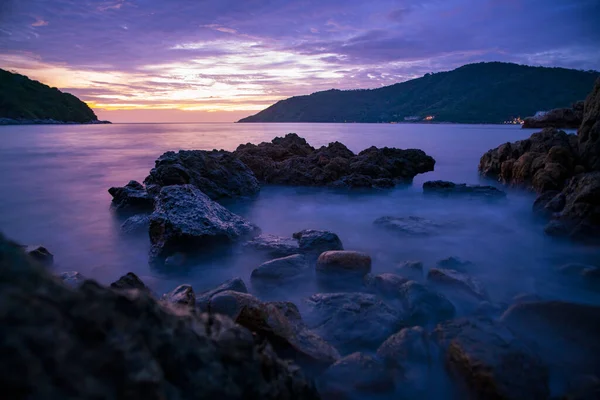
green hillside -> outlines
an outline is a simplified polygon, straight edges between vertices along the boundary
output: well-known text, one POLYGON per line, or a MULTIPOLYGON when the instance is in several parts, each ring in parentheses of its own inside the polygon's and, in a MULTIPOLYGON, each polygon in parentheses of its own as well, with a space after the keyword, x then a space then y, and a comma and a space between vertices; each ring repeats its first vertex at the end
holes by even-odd
POLYGON ((438 122, 475 123, 499 123, 517 116, 526 117, 538 111, 570 106, 575 101, 584 99, 600 73, 596 71, 584 71, 560 68, 534 67, 507 63, 492 62, 465 65, 452 71, 428 74, 420 78, 376 89, 366 90, 329 90, 305 96, 299 96, 280 101, 255 115, 239 120, 243 122, 400 122, 409 117, 424 118, 431 115, 438 122))

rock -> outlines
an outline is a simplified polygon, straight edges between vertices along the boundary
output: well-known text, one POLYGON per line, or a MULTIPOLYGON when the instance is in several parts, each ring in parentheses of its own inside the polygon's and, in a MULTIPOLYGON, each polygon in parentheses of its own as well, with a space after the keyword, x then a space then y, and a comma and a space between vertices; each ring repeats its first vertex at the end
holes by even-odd
POLYGON ((217 203, 211 200, 194 186, 190 185, 163 186, 157 198, 156 209, 150 220, 150 240, 152 244, 151 255, 155 260, 163 260, 167 257, 177 252, 188 253, 219 244, 232 242, 258 233, 259 229, 241 217, 232 213, 217 203))
POLYGON ((187 263, 188 259, 188 258, 185 253, 177 252, 165 258, 164 263, 165 267, 179 267, 183 266, 187 263))
POLYGON ((382 362, 377 358, 367 354, 358 352, 349 355, 339 360, 328 368, 319 379, 318 387, 319 391, 325 398, 336 399, 350 399, 357 395, 361 397, 368 395, 388 393, 394 390, 395 386, 393 378, 382 362))
POLYGON ((195 307, 196 299, 194 291, 191 285, 186 284, 182 284, 176 288, 172 291, 162 296, 162 300, 172 304, 192 307, 195 307))
POLYGON ((301 252, 315 254, 317 256, 326 251, 343 250, 343 246, 341 241, 337 234, 329 231, 306 229, 293 234, 293 238, 297 240, 301 252))
POLYGON ((304 255, 297 254, 268 261, 264 263, 252 271, 251 276, 252 283, 277 285, 289 283, 301 277, 310 271, 310 267, 304 255))
POLYGON ((174 313, 141 291, 117 291, 102 287, 92 281, 87 281, 78 289, 69 288, 59 282, 41 267, 32 263, 22 252, 9 245, 0 238, 0 317, 1 321, 0 367, 3 392, 10 397, 25 397, 35 399, 105 399, 114 398, 183 399, 319 399, 316 389, 303 376, 298 368, 279 359, 268 344, 256 342, 248 330, 221 316, 197 313, 191 310, 179 309, 174 313))
POLYGON ((514 305, 507 310, 500 319, 516 335, 517 335, 549 365, 557 379, 569 379, 580 374, 593 374, 598 375, 600 371, 600 344, 598 340, 600 333, 600 307, 596 306, 558 301, 539 301, 522 303, 514 305))
POLYGON ((267 234, 262 234, 249 241, 244 243, 244 247, 250 248, 267 254, 271 257, 278 258, 285 257, 300 253, 298 241, 292 238, 285 238, 267 234))
POLYGON ((30 257, 43 265, 48 266, 52 266, 54 262, 54 257, 52 253, 46 248, 42 246, 26 246, 25 251, 28 255, 30 257))
POLYGON ((546 233, 553 236, 567 236, 575 240, 588 241, 597 241, 600 236, 600 171, 575 176, 569 181, 567 185, 558 196, 562 196, 564 200, 560 201, 556 207, 557 211, 553 216, 554 220, 549 223, 545 229, 546 233), (562 209, 558 209, 559 205, 563 205, 562 209))
POLYGON ((457 257, 448 257, 437 262, 436 265, 438 268, 447 269, 451 269, 463 272, 470 270, 474 265, 471 261, 463 260, 457 257))
POLYGON ((339 251, 327 251, 322 253, 318 258, 316 266, 316 271, 321 274, 347 276, 352 275, 363 277, 371 271, 371 257, 367 254, 362 252, 338 250, 339 251))
POLYGON ((136 212, 151 212, 154 207, 154 200, 153 196, 149 194, 143 185, 136 181, 133 180, 123 187, 111 187, 108 191, 112 198, 112 207, 119 211, 136 212))
POLYGON ((553 128, 547 128, 539 132, 535 133, 528 139, 511 143, 507 143, 489 151, 480 158, 479 171, 485 177, 496 179, 505 184, 516 186, 530 187, 539 193, 551 190, 561 190, 568 178, 572 176, 579 163, 577 136, 568 134, 553 128))
POLYGON ((399 234, 406 236, 429 236, 439 234, 441 230, 449 227, 449 226, 432 221, 425 218, 415 216, 401 217, 384 216, 379 218, 374 221, 374 224, 382 227, 399 234))
POLYGON ((110 284, 110 288, 118 290, 127 290, 134 289, 150 293, 150 290, 138 276, 132 272, 128 272, 126 275, 122 276, 116 281, 110 284))
POLYGON ((143 231, 147 231, 150 223, 150 215, 146 214, 138 214, 130 217, 123 222, 121 226, 121 230, 126 233, 134 233, 143 231))
POLYGON ((427 332, 421 326, 417 326, 410 328, 404 328, 399 332, 391 336, 381 345, 377 351, 377 356, 384 360, 387 366, 393 368, 406 368, 408 364, 413 363, 428 365, 432 362, 429 339, 427 332))
POLYGON ((551 190, 543 193, 538 196, 534 202, 532 209, 534 214, 540 217, 549 219, 555 213, 560 211, 564 206, 564 196, 560 196, 560 191, 551 190))
POLYGON ((176 153, 172 151, 166 152, 156 160, 155 165, 144 182, 147 186, 160 188, 165 186, 191 184, 197 188, 213 200, 224 198, 233 198, 241 196, 251 196, 259 192, 260 188, 257 180, 252 171, 232 153, 225 151, 181 150, 176 153))
POLYGON ((457 288, 481 300, 487 300, 488 296, 487 292, 481 283, 481 282, 465 273, 450 269, 433 268, 428 271, 427 279, 433 282, 457 288))
POLYGON ((600 171, 600 79, 598 79, 594 87, 588 96, 585 101, 583 119, 578 131, 579 148, 584 165, 590 171, 600 171))
POLYGON ((549 377, 548 372, 542 361, 506 327, 499 323, 486 319, 470 319, 463 318, 439 324, 434 333, 434 337, 444 350, 445 364, 450 373, 464 381, 473 394, 473 398, 484 399, 548 399, 550 394, 548 386, 549 377))
POLYGON ((236 292, 221 292, 211 299, 209 308, 211 312, 221 312, 230 316, 238 323, 270 342, 281 357, 292 359, 301 365, 322 370, 340 358, 338 351, 314 332, 308 329, 303 323, 298 310, 280 302, 274 303, 264 303, 250 295, 236 292))
POLYGON ((395 271, 400 275, 409 279, 416 280, 421 280, 423 277, 423 270, 424 266, 421 261, 405 261, 396 266, 395 271))
POLYGON ((77 288, 82 285, 85 281, 85 277, 78 272, 76 271, 69 271, 67 272, 63 272, 59 274, 59 276, 60 280, 68 286, 72 288, 77 288))
POLYGON ((204 312, 208 311, 209 303, 211 298, 217 294, 222 292, 229 291, 244 293, 248 293, 247 288, 243 280, 239 277, 235 277, 226 281, 220 285, 213 289, 196 294, 196 308, 201 311, 204 312))
POLYGON ((388 187, 398 181, 409 182, 416 174, 434 170, 435 160, 420 150, 411 149, 405 150, 385 147, 381 149, 374 147, 365 150, 356 155, 342 144, 337 142, 315 149, 293 132, 282 138, 274 138, 271 143, 264 142, 257 145, 251 144, 240 145, 234 153, 251 169, 260 181, 271 184, 348 187, 388 187))
POLYGON ((506 197, 506 192, 503 191, 493 186, 485 185, 476 185, 458 184, 451 182, 437 180, 439 181, 428 181, 423 184, 423 191, 427 194, 435 194, 448 196, 451 195, 465 195, 490 198, 499 198, 506 197))
POLYGON ((559 108, 551 110, 536 116, 525 118, 522 128, 526 129, 545 128, 549 127, 567 129, 574 129, 579 128, 583 118, 583 113, 584 105, 582 101, 574 103, 572 107, 568 108, 559 108))
POLYGON ((343 354, 347 354, 359 350, 375 349, 388 337, 403 326, 402 320, 398 314, 374 295, 363 293, 326 293, 312 295, 306 301, 310 310, 305 319, 308 326, 334 346, 343 354))
POLYGON ((409 281, 407 278, 391 273, 382 273, 384 274, 374 275, 369 274, 364 277, 365 286, 371 291, 384 296, 392 297, 397 296, 400 291, 403 284, 409 281))
POLYGON ((426 325, 435 324, 453 318, 456 311, 454 306, 445 296, 430 289, 423 285, 413 281, 409 281, 400 288, 399 298, 401 301, 403 312, 405 322, 409 325, 426 325))

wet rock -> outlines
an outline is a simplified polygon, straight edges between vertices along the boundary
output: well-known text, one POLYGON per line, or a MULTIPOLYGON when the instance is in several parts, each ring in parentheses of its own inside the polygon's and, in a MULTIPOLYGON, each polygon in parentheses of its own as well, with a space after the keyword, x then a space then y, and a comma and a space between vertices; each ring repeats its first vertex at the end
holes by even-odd
POLYGON ((483 399, 548 399, 550 395, 548 385, 548 372, 541 359, 535 354, 506 327, 501 324, 487 319, 463 318, 446 322, 439 325, 434 332, 434 337, 444 350, 445 364, 450 373, 465 382, 466 386, 471 390, 474 398, 483 399))
POLYGON ((161 260, 177 252, 188 253, 212 246, 235 241, 258 233, 259 229, 252 224, 213 201, 195 187, 191 185, 176 185, 162 188, 157 198, 156 210, 151 217, 149 232, 152 245, 151 252, 152 259, 161 260))
POLYGON ((451 286, 461 290, 481 300, 485 300, 488 299, 488 294, 481 282, 465 273, 450 269, 433 268, 428 271, 427 279, 432 282, 451 286))
POLYGON ((134 233, 138 232, 147 231, 150 223, 150 215, 146 214, 138 214, 130 217, 123 222, 121 226, 121 230, 126 233, 134 233))
POLYGON ((244 247, 250 248, 267 254, 272 257, 277 258, 285 257, 296 254, 300 252, 298 241, 292 238, 286 238, 268 234, 262 234, 245 243, 244 242, 244 247))
POLYGON ((327 399, 349 399, 355 396, 363 397, 368 395, 388 393, 394 390, 395 386, 393 378, 382 362, 377 358, 367 354, 358 352, 349 355, 339 360, 328 368, 319 379, 318 388, 320 393, 327 399))
POLYGON ((85 281, 85 277, 78 272, 76 271, 66 271, 68 272, 63 272, 58 275, 61 281, 71 288, 77 288, 82 285, 85 281))
POLYGON ((111 187, 108 191, 113 198, 112 203, 113 208, 120 211, 135 212, 151 212, 154 207, 154 200, 153 196, 149 194, 143 185, 136 181, 133 180, 123 187, 111 187))
POLYGON ((545 128, 549 127, 567 129, 575 129, 579 127, 583 119, 584 101, 575 102, 570 108, 561 108, 553 109, 537 116, 529 117, 525 118, 522 128, 526 129, 545 128))
POLYGON ((251 276, 252 283, 277 285, 291 282, 301 277, 310 271, 310 267, 305 256, 303 255, 298 254, 267 261, 252 271, 251 276))
POLYGON ((470 270, 474 265, 473 263, 467 260, 463 260, 457 257, 448 257, 437 262, 436 265, 438 268, 447 269, 451 269, 463 272, 470 270))
POLYGON ((435 161, 420 150, 409 149, 405 150, 390 148, 379 149, 374 147, 365 150, 356 155, 342 144, 337 142, 315 149, 295 134, 291 133, 283 137, 274 138, 270 143, 264 142, 257 145, 251 144, 239 145, 234 154, 250 167, 261 182, 273 184, 318 186, 373 187, 389 186, 397 181, 411 181, 416 174, 433 170, 435 161))
POLYGON ((163 154, 156 160, 155 165, 144 182, 148 186, 153 186, 159 188, 166 186, 175 185, 191 184, 212 199, 231 198, 243 196, 251 196, 259 192, 260 188, 257 180, 253 173, 247 166, 231 153, 226 151, 181 150, 176 153, 171 151, 163 154))
POLYGON ((401 217, 384 216, 379 218, 374 221, 374 224, 382 227, 399 234, 407 236, 429 236, 439 234, 441 230, 448 228, 449 226, 432 221, 425 218, 415 216, 401 217))
POLYGON ((464 195, 489 198, 499 198, 506 197, 506 192, 503 191, 493 186, 485 185, 475 185, 459 184, 447 181, 428 181, 423 184, 423 192, 429 194, 435 194, 448 196, 453 195, 464 195))
POLYGON ((433 324, 453 318, 456 311, 454 305, 443 295, 434 291, 423 285, 413 281, 409 281, 401 286, 399 294, 399 298, 401 301, 405 322, 409 325, 426 325, 433 324))
POLYGON ((388 337, 403 326, 402 320, 398 314, 374 295, 363 293, 324 293, 311 296, 306 301, 310 311, 305 320, 308 326, 334 346, 343 354, 363 349, 375 349, 388 337))
POLYGON ((553 128, 547 128, 539 132, 535 133, 528 139, 511 143, 507 143, 489 151, 480 158, 479 171, 483 176, 496 179, 505 184, 516 186, 530 187, 539 193, 551 190, 561 190, 567 179, 571 177, 579 164, 577 136, 568 134, 553 128))
POLYGON ((23 252, 9 246, 0 237, 0 318, 3 322, 0 328, 0 354, 1 385, 6 395, 36 399, 52 399, 75 398, 80 399, 137 398, 160 399, 175 398, 184 400, 197 398, 216 399, 319 399, 317 391, 302 375, 298 368, 280 360, 269 345, 257 343, 250 332, 227 318, 180 309, 175 314, 141 291, 117 291, 102 287, 89 280, 78 289, 68 288, 26 257, 23 252))
POLYGON ((122 276, 116 281, 110 284, 110 288, 118 290, 126 290, 135 289, 150 293, 150 290, 138 276, 132 272, 128 272, 126 275, 122 276))
POLYGON ((384 274, 374 275, 369 274, 364 277, 364 284, 368 290, 379 294, 385 297, 386 296, 393 297, 397 296, 401 289, 402 285, 408 281, 408 279, 402 276, 390 273, 382 273, 384 274))
POLYGON ((52 266, 54 262, 54 257, 52 253, 46 248, 42 246, 26 246, 25 251, 31 258, 45 266, 52 266))
POLYGON ((421 280, 424 275, 423 271, 424 267, 423 263, 420 261, 405 261, 396 266, 395 271, 400 275, 409 279, 414 280, 421 280))
POLYGON ((343 246, 341 241, 337 234, 327 231, 307 229, 294 233, 292 238, 297 239, 300 250, 304 253, 311 253, 317 255, 317 256, 326 251, 343 250, 343 246))
POLYGON ((248 293, 247 288, 243 280, 239 277, 235 277, 226 281, 220 285, 213 289, 196 294, 196 308, 201 311, 204 312, 208 311, 209 303, 212 297, 221 292, 230 291, 242 293, 248 293))
POLYGON ((188 259, 188 258, 185 253, 178 252, 165 258, 164 263, 165 267, 179 267, 183 266, 187 263, 188 259))
POLYGON ((186 284, 182 284, 176 288, 172 291, 162 296, 162 300, 172 304, 186 306, 191 307, 195 307, 196 299, 194 291, 191 285, 186 284))
POLYGON ((556 301, 541 301, 516 304, 509 308, 501 317, 501 321, 517 335, 549 365, 556 378, 569 379, 580 374, 600 374, 600 360, 597 356, 600 352, 600 344, 597 340, 600 334, 600 307, 596 306, 556 301))
POLYGON ((532 209, 534 214, 540 217, 550 219, 554 213, 561 211, 564 206, 564 196, 559 195, 561 191, 551 190, 543 193, 538 196, 534 202, 532 209))
POLYGON ((585 100, 583 120, 579 128, 578 133, 579 149, 581 153, 581 157, 586 168, 590 171, 600 171, 600 79, 596 81, 594 88, 585 100))
POLYGON ((301 365, 308 366, 312 368, 323 369, 330 365, 340 358, 338 351, 314 332, 308 329, 303 323, 297 308, 293 309, 289 304, 275 303, 263 303, 252 295, 235 292, 221 292, 211 299, 209 307, 210 311, 220 313, 231 316, 235 321, 270 342, 281 357, 294 360, 301 365))
POLYGON ((555 207, 559 210, 553 215, 554 220, 549 223, 545 229, 546 233, 553 236, 566 236, 576 240, 587 241, 597 241, 600 237, 600 172, 589 173, 577 175, 570 180, 567 185, 557 197, 562 196, 563 200, 555 207), (559 209, 559 205, 564 205, 559 209))
POLYGON ((421 326, 416 326, 411 328, 404 328, 399 332, 391 336, 381 345, 377 351, 377 356, 381 358, 390 368, 400 368, 404 369, 409 363, 416 363, 428 365, 432 360, 430 349, 429 336, 425 330, 421 326))
POLYGON ((362 277, 369 273, 371 270, 371 258, 368 254, 360 252, 339 250, 340 251, 327 251, 322 253, 317 260, 316 271, 321 274, 330 275, 339 275, 343 277, 345 275, 354 275, 362 277))

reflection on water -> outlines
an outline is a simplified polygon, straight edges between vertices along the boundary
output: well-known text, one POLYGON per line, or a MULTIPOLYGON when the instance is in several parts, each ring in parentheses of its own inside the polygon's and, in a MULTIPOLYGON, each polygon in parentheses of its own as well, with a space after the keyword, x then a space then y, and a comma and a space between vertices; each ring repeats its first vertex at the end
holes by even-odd
MULTIPOLYGON (((437 160, 434 172, 417 176, 412 186, 372 192, 350 192, 311 188, 267 187, 254 199, 225 203, 227 207, 258 224, 264 232, 289 236, 292 232, 306 228, 327 229, 338 233, 346 248, 365 251, 373 256, 375 272, 391 271, 398 262, 405 260, 422 260, 428 268, 440 259, 455 256, 475 262, 475 274, 487 284, 493 298, 503 302, 520 292, 535 292, 547 297, 600 302, 589 293, 563 283, 553 268, 565 262, 598 262, 598 250, 553 241, 543 236, 540 223, 531 217, 532 194, 511 189, 507 200, 491 203, 478 199, 457 199, 422 196, 421 183, 430 179, 445 179, 459 182, 478 183, 477 166, 479 158, 485 151, 502 143, 528 137, 532 132, 509 126, 314 124, 133 124, 98 126, 22 126, 0 127, 0 162, 3 178, 0 182, 0 227, 9 236, 24 243, 44 244, 55 254, 56 270, 75 270, 106 284, 128 271, 136 272, 155 290, 162 292, 184 281, 200 291, 233 276, 241 276, 249 285, 249 274, 262 260, 234 249, 227 254, 206 256, 199 265, 182 269, 153 269, 147 264, 148 239, 145 233, 135 236, 122 234, 119 229, 121 221, 111 213, 109 186, 122 185, 131 179, 143 180, 156 158, 165 151, 183 149, 234 149, 240 143, 265 141, 288 132, 296 132, 316 147, 338 139, 356 152, 372 145, 423 149, 437 160), (452 229, 445 229, 425 237, 400 236, 373 225, 375 218, 386 216, 420 216, 441 224, 451 223, 452 229)), ((311 280, 292 290, 257 293, 263 297, 296 300, 317 290, 311 280)))

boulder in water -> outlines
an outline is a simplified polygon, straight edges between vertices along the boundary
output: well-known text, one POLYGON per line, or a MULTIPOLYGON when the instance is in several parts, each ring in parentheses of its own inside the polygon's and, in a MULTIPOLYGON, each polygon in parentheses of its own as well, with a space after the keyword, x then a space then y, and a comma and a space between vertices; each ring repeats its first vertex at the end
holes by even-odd
POLYGON ((219 293, 227 291, 232 291, 242 293, 248 293, 247 288, 243 280, 239 277, 235 277, 224 282, 218 286, 212 289, 203 292, 196 295, 196 308, 201 311, 205 312, 208 311, 209 303, 213 296, 219 293))
POLYGON ((317 256, 326 251, 343 250, 343 246, 341 241, 337 234, 329 231, 307 229, 293 233, 293 238, 297 240, 301 252, 313 254, 317 256))
POLYGON ((427 275, 427 279, 432 282, 453 287, 456 288, 481 300, 487 300, 488 296, 487 292, 481 282, 465 273, 450 269, 436 268, 431 268, 427 275))
POLYGON ((338 275, 342 277, 352 275, 363 277, 371 271, 371 257, 365 253, 354 251, 338 250, 336 251, 327 251, 322 253, 317 260, 316 271, 322 274, 333 275, 338 275))
POLYGON ((230 243, 259 233, 259 229, 241 217, 229 211, 209 198, 194 186, 190 185, 164 186, 157 197, 156 210, 151 216, 149 232, 152 245, 151 253, 152 259, 164 261, 166 257, 178 252, 188 253, 198 251, 203 248, 216 245, 230 243))
POLYGON ((569 108, 559 108, 548 111, 535 116, 525 118, 522 128, 527 129, 535 129, 553 127, 551 128, 572 129, 580 128, 579 127, 583 120, 584 102, 580 101, 575 103, 569 108))
POLYGON ((111 289, 124 290, 128 290, 133 289, 140 290, 145 292, 150 293, 150 290, 138 276, 132 272, 128 272, 126 275, 122 276, 116 281, 110 284, 111 289))
POLYGON ((423 192, 429 194, 435 194, 447 196, 454 195, 464 195, 489 198, 499 198, 506 197, 506 192, 503 191, 493 186, 487 185, 475 185, 459 184, 447 181, 437 180, 439 181, 428 181, 423 184, 423 192))
POLYGON ((195 307, 196 299, 194 291, 191 285, 187 284, 180 285, 170 292, 162 296, 162 300, 172 304, 191 307, 195 307))
POLYGON ((278 285, 292 282, 306 274, 310 271, 310 267, 305 256, 300 254, 299 254, 289 256, 268 261, 264 263, 252 271, 251 275, 251 279, 254 283, 266 285, 278 285))
POLYGON ((138 214, 130 217, 125 220, 121 225, 121 230, 126 233, 134 233, 143 231, 147 231, 150 223, 150 214, 138 214))
POLYGON ((421 261, 416 261, 408 260, 410 261, 405 261, 398 264, 395 269, 395 272, 402 276, 407 278, 410 280, 420 280, 424 277, 423 272, 424 266, 421 261))
POLYGON ((401 286, 398 295, 400 301, 405 321, 409 325, 429 325, 434 324, 451 319, 455 316, 456 311, 454 305, 443 295, 419 283, 410 280, 401 286))
POLYGON ((265 253, 270 256, 276 258, 285 257, 300 253, 299 245, 297 240, 293 238, 288 238, 267 234, 262 234, 245 243, 244 242, 244 247, 256 250, 257 251, 265 253))
POLYGON ((133 180, 123 187, 111 187, 108 191, 113 198, 112 201, 112 205, 116 210, 130 212, 151 212, 154 207, 154 197, 148 193, 145 187, 137 181, 133 180))
POLYGON ((42 246, 26 246, 25 251, 31 258, 45 266, 52 266, 54 262, 54 255, 46 248, 42 246))
POLYGON ((425 218, 415 216, 401 217, 384 216, 379 218, 374 221, 375 225, 380 226, 400 235, 407 236, 430 236, 438 234, 444 229, 447 229, 450 225, 438 223, 425 218))

